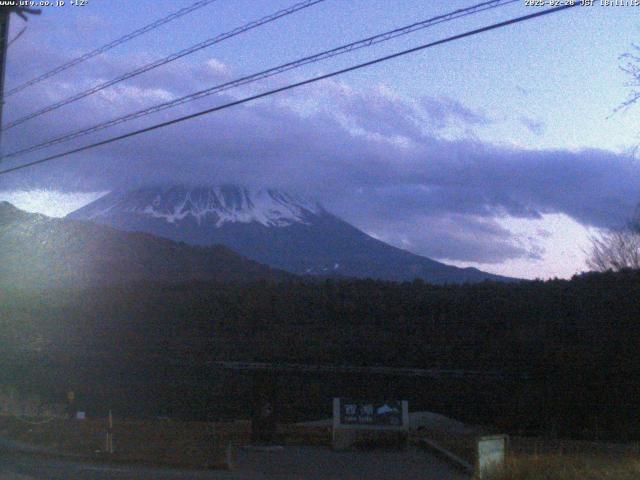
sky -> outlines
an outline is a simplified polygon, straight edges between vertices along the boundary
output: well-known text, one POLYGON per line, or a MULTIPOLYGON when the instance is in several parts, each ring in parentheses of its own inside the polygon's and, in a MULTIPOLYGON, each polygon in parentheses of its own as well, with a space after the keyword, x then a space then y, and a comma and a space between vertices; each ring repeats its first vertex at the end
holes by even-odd
MULTIPOLYGON (((597 1, 593 7, 579 7, 436 47, 31 168, 0 176, 0 198, 28 210, 59 217, 115 188, 132 188, 153 183, 236 183, 250 186, 283 188, 307 196, 374 237, 413 252, 450 263, 523 278, 566 278, 584 270, 590 237, 623 224, 640 200, 640 164, 634 148, 640 142, 639 107, 615 112, 631 92, 621 56, 640 40, 640 7, 601 7, 597 1)), ((5 131, 2 140, 2 152, 11 152, 60 135, 315 53, 478 3, 467 0, 436 1, 327 0, 212 46, 5 131)), ((136 68, 292 5, 293 0, 219 0, 5 99, 4 124, 136 68)), ((7 90, 80 55, 193 3, 189 0, 89 0, 85 6, 46 7, 26 24, 16 16, 11 21, 10 38, 27 28, 9 47, 6 78, 7 90)), ((8 167, 190 113, 490 24, 539 10, 523 1, 462 18, 199 100, 22 157, 3 160, 0 166, 8 167)))

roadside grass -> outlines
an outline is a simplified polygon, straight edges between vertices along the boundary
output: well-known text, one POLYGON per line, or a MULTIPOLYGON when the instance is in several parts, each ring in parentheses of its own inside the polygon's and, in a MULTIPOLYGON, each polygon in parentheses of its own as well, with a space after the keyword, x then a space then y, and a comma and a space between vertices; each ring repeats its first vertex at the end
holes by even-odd
MULTIPOLYGON (((506 466, 504 470, 489 477, 491 480, 640 480, 640 444, 622 444, 537 437, 522 437, 514 436, 510 438, 506 466)), ((474 466, 476 459, 476 440, 478 436, 489 432, 477 431, 461 434, 441 429, 421 429, 417 435, 429 439, 474 466)))
POLYGON ((64 404, 51 404, 46 402, 37 395, 31 395, 20 392, 14 388, 4 386, 0 386, 0 415, 34 417, 56 417, 63 418, 65 415, 65 408, 64 404))
POLYGON ((526 455, 510 455, 504 471, 490 475, 489 480, 636 480, 640 479, 640 458, 636 456, 619 456, 576 454, 556 454, 526 455))
POLYGON ((47 450, 52 454, 76 456, 89 460, 113 462, 138 463, 177 467, 200 468, 227 468, 227 445, 248 442, 250 431, 249 422, 226 422, 222 423, 186 422, 167 420, 136 420, 114 419, 113 430, 114 454, 105 452, 107 425, 106 419, 69 420, 71 419, 5 416, 0 416, 0 438, 47 450))

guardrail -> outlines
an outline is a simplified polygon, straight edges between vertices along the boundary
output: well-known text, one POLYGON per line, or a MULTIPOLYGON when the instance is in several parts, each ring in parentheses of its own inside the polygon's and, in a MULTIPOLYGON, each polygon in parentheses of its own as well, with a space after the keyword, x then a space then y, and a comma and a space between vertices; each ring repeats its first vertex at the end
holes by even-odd
POLYGON ((439 379, 462 379, 503 380, 514 377, 521 378, 527 378, 526 374, 516 374, 493 370, 481 371, 461 369, 449 369, 431 368, 427 369, 371 366, 327 365, 290 363, 282 362, 254 362, 232 361, 215 361, 206 363, 210 367, 234 370, 257 371, 274 371, 299 372, 367 374, 391 376, 420 377, 439 379))
POLYGON ((442 458, 461 470, 479 480, 491 478, 494 473, 504 468, 509 446, 509 437, 505 435, 487 435, 483 432, 471 430, 463 433, 444 429, 428 428, 417 434, 412 435, 411 439, 412 443, 433 453, 442 458))

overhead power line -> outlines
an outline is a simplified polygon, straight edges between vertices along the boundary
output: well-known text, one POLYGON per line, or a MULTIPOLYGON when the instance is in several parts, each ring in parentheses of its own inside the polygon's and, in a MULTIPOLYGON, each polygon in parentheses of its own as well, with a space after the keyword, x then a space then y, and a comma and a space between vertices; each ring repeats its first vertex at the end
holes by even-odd
POLYGON ((305 0, 285 9, 281 10, 257 20, 211 38, 185 49, 121 75, 109 81, 101 83, 83 91, 10 122, 3 126, 1 130, 7 130, 24 123, 32 119, 94 94, 109 87, 142 74, 191 54, 258 27, 312 6, 326 0, 305 0))
POLYGON ((433 47, 511 25, 558 12, 581 5, 576 3, 547 9, 469 31, 388 55, 329 73, 291 84, 237 100, 215 107, 140 129, 134 131, 43 158, 35 161, 2 170, 0 170, 0 175, 5 174, 85 151, 172 125, 255 100, 347 73, 433 47))
POLYGON ((193 4, 157 20, 152 23, 140 28, 109 43, 84 54, 55 68, 11 89, 5 93, 5 97, 8 97, 31 86, 51 77, 89 59, 146 33, 172 21, 210 4, 217 0, 199 0, 193 4))
POLYGON ((10 153, 0 158, 0 160, 19 156, 72 140, 120 124, 199 99, 234 88, 261 80, 313 63, 377 44, 439 24, 487 10, 505 6, 521 0, 491 0, 472 6, 434 17, 357 41, 309 56, 218 85, 175 99, 136 111, 87 128, 77 130, 63 135, 10 153))

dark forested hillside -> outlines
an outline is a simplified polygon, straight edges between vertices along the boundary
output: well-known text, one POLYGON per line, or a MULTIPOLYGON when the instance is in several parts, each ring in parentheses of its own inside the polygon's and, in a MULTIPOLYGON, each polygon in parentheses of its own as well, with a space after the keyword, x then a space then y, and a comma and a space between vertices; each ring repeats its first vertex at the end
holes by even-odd
MULTIPOLYGON (((516 375, 491 385, 464 380, 453 382, 429 381, 398 384, 384 380, 360 380, 369 387, 395 394, 394 385, 417 406, 448 412, 475 421, 493 422, 511 430, 552 431, 581 436, 588 430, 604 437, 616 431, 616 438, 640 437, 637 413, 640 396, 640 271, 583 275, 574 279, 508 284, 491 282, 461 286, 432 286, 419 281, 401 284, 357 280, 237 285, 195 282, 179 285, 154 283, 86 290, 50 290, 38 294, 3 291, 0 301, 0 329, 3 352, 16 362, 46 358, 50 367, 60 360, 57 382, 83 384, 88 398, 97 393, 88 386, 104 375, 125 391, 156 391, 154 399, 164 398, 181 415, 205 415, 220 398, 241 394, 241 383, 220 380, 220 375, 206 368, 207 361, 224 359, 418 367, 453 367, 477 370, 499 370, 516 375), (192 402, 175 402, 193 396, 192 402), (151 364, 154 374, 145 370, 151 364)), ((297 384, 295 395, 308 411, 317 411, 347 380, 314 379, 316 406, 309 399, 308 380, 284 381, 286 390, 297 384)), ((12 381, 7 370, 2 381, 12 381)))
POLYGON ((291 274, 276 270, 247 259, 222 246, 197 247, 152 236, 148 234, 122 231, 88 222, 52 218, 19 210, 6 202, 0 202, 0 287, 6 286, 39 287, 100 285, 123 283, 138 280, 154 280, 170 282, 182 282, 195 279, 221 281, 254 281, 262 279, 276 281, 291 277, 291 274))

